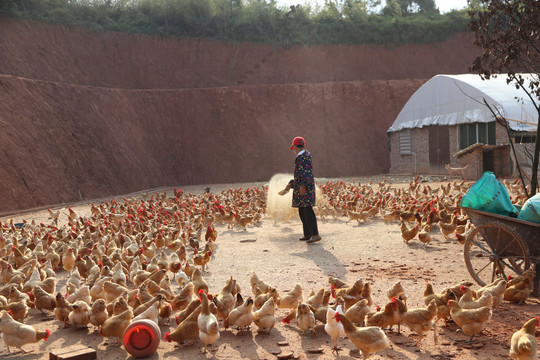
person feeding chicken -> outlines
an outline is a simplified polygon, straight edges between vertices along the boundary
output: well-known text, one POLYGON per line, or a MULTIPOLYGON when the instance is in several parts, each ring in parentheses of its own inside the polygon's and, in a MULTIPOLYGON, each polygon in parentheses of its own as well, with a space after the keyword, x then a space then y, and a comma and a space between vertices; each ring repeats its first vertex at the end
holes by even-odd
POLYGON ((290 149, 296 153, 294 177, 287 185, 285 189, 281 190, 278 194, 285 195, 292 187, 293 191, 292 202, 292 207, 297 207, 299 211, 299 215, 302 222, 304 236, 299 239, 311 244, 321 240, 318 230, 316 216, 312 208, 315 204, 315 183, 313 174, 312 159, 311 154, 304 148, 305 144, 304 138, 300 137, 295 137, 292 142, 290 149))

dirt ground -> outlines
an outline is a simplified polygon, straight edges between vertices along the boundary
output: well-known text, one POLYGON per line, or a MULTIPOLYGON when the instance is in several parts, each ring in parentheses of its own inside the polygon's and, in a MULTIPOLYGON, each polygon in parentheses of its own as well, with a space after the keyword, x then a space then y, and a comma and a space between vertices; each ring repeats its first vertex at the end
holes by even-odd
MULTIPOLYGON (((409 308, 423 307, 423 294, 426 279, 430 281, 436 291, 465 280, 472 281, 463 261, 463 246, 454 241, 445 241, 436 226, 432 232, 433 242, 425 248, 416 239, 407 244, 402 240, 398 223, 388 225, 379 219, 364 223, 351 222, 346 225, 347 217, 319 221, 319 230, 323 241, 311 245, 297 240, 302 235, 300 221, 295 217, 287 221, 276 222, 269 218, 264 219, 260 226, 248 226, 247 230, 237 227, 228 231, 226 225, 217 225, 218 234, 216 250, 204 276, 210 286, 210 292, 218 293, 231 275, 237 280, 246 298, 250 294, 249 275, 253 270, 263 280, 276 287, 280 294, 291 289, 298 283, 302 286, 305 300, 312 290, 317 291, 322 287, 329 288, 327 277, 331 275, 351 284, 359 277, 372 285, 374 304, 383 306, 387 301, 386 290, 399 279, 406 290, 409 308)), ((302 335, 294 321, 286 325, 279 320, 288 312, 279 309, 276 313, 278 321, 270 334, 257 334, 255 325, 250 332, 238 335, 235 330, 220 328, 220 339, 216 342, 217 352, 201 354, 201 342, 179 346, 162 340, 157 353, 150 358, 215 359, 276 359, 276 352, 291 353, 299 359, 342 359, 362 357, 347 338, 340 339, 341 352, 336 357, 331 351, 331 341, 320 322, 316 327, 316 334, 302 335), (323 353, 311 354, 309 350, 321 348, 323 353)), ((526 321, 537 314, 539 300, 532 297, 523 305, 513 305, 505 302, 496 309, 486 329, 469 345, 455 341, 468 339, 464 334, 456 331, 457 325, 451 323, 446 327, 438 326, 438 345, 434 344, 432 333, 418 346, 413 345, 417 338, 405 325, 399 335, 395 330, 387 332, 391 345, 389 353, 394 359, 507 359, 511 335, 526 321)), ((98 359, 116 360, 132 357, 121 347, 115 347, 91 329, 66 329, 52 316, 44 317, 35 309, 31 309, 25 322, 41 330, 50 329, 52 334, 47 341, 25 346, 28 354, 14 353, 9 356, 3 342, 0 346, 1 357, 9 359, 46 359, 51 350, 74 344, 83 344, 98 350, 98 359)), ((47 210, 11 216, 2 220, 49 222, 47 210)), ((181 188, 186 192, 201 193, 208 185, 214 193, 223 189, 262 185, 253 184, 200 185, 181 188)), ((74 204, 73 208, 81 215, 89 215, 89 204, 74 204)), ((60 220, 66 222, 68 209, 64 209, 60 220)), ((385 358, 385 352, 372 355, 374 359, 385 358)), ((58 272, 58 279, 65 279, 66 271, 58 272)), ((174 327, 161 327, 162 335, 174 327)))

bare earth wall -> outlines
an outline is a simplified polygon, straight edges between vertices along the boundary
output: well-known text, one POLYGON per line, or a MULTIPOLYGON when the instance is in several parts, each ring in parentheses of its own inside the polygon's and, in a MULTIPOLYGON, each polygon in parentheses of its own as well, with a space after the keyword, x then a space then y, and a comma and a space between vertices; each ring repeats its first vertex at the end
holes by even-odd
POLYGON ((187 39, 167 39, 111 33, 94 33, 81 29, 27 22, 18 22, 0 17, 0 139, 2 179, 0 183, 0 213, 53 204, 114 195, 156 187, 268 180, 274 173, 292 171, 294 155, 288 150, 292 136, 303 135, 313 156, 316 176, 330 177, 367 175, 385 173, 390 168, 386 131, 412 93, 430 77, 440 72, 465 73, 476 53, 469 34, 461 34, 445 43, 393 48, 363 46, 323 46, 283 48, 267 45, 187 39))

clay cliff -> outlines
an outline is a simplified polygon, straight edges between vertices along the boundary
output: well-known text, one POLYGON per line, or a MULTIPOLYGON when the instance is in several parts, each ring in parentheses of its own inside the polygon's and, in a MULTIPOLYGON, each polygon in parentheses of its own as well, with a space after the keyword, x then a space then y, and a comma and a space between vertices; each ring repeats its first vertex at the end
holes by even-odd
POLYGON ((459 34, 443 43, 405 46, 390 48, 379 46, 294 46, 288 49, 268 44, 219 42, 210 40, 167 38, 87 31, 83 29, 0 18, 0 130, 2 181, 0 185, 0 212, 6 212, 79 200, 98 198, 158 187, 268 180, 276 172, 292 172, 294 154, 288 150, 293 136, 303 135, 314 158, 314 168, 317 177, 355 176, 385 173, 389 168, 386 131, 412 93, 428 79, 437 73, 465 73, 478 52, 470 34, 459 34))

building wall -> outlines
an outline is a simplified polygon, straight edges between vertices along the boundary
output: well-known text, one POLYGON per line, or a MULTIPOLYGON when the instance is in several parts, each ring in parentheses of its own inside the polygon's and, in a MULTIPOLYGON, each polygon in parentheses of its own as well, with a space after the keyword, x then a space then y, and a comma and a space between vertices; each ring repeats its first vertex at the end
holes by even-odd
MULTIPOLYGON (((430 168, 429 163, 429 127, 417 128, 411 130, 412 144, 412 155, 403 155, 399 154, 399 132, 392 133, 390 137, 391 146, 390 157, 391 168, 389 173, 400 174, 410 173, 425 174, 430 174, 434 175, 438 174, 447 175, 446 171, 439 169, 430 168), (415 159, 416 161, 416 172, 415 169, 415 159)), ((449 165, 452 167, 463 167, 470 164, 464 172, 464 179, 471 180, 476 180, 483 174, 483 153, 481 149, 476 150, 459 158, 452 156, 459 151, 459 125, 449 126, 449 143, 450 161, 449 165)), ((509 175, 510 161, 508 149, 504 150, 497 150, 495 154, 496 173, 509 175)), ((496 127, 496 145, 508 144, 508 136, 505 128, 497 122, 496 127)))
POLYGON ((467 168, 464 170, 462 179, 467 180, 476 180, 482 176, 483 170, 483 152, 481 148, 477 148, 469 153, 462 156, 458 159, 464 168, 468 164, 467 168))
POLYGON ((399 132, 392 132, 390 138, 391 145, 390 158, 391 166, 390 173, 397 174, 429 173, 429 140, 428 136, 429 132, 428 128, 416 128, 411 130, 412 154, 403 155, 399 153, 399 132))
POLYGON ((509 138, 506 130, 505 127, 497 122, 496 123, 496 144, 499 145, 504 144, 508 144, 509 142, 509 138))
MULTIPOLYGON (((417 128, 411 130, 412 144, 412 150, 413 154, 409 155, 401 155, 399 152, 399 132, 391 133, 390 140, 391 144, 390 159, 391 166, 390 173, 399 174, 406 174, 410 173, 440 175, 446 175, 444 168, 440 169, 431 168, 429 164, 429 127, 417 128), (416 172, 415 169, 415 159, 416 161, 416 172)), ((458 133, 457 126, 449 126, 450 158, 450 165, 456 167, 461 166, 459 160, 452 156, 458 151, 458 133)))

